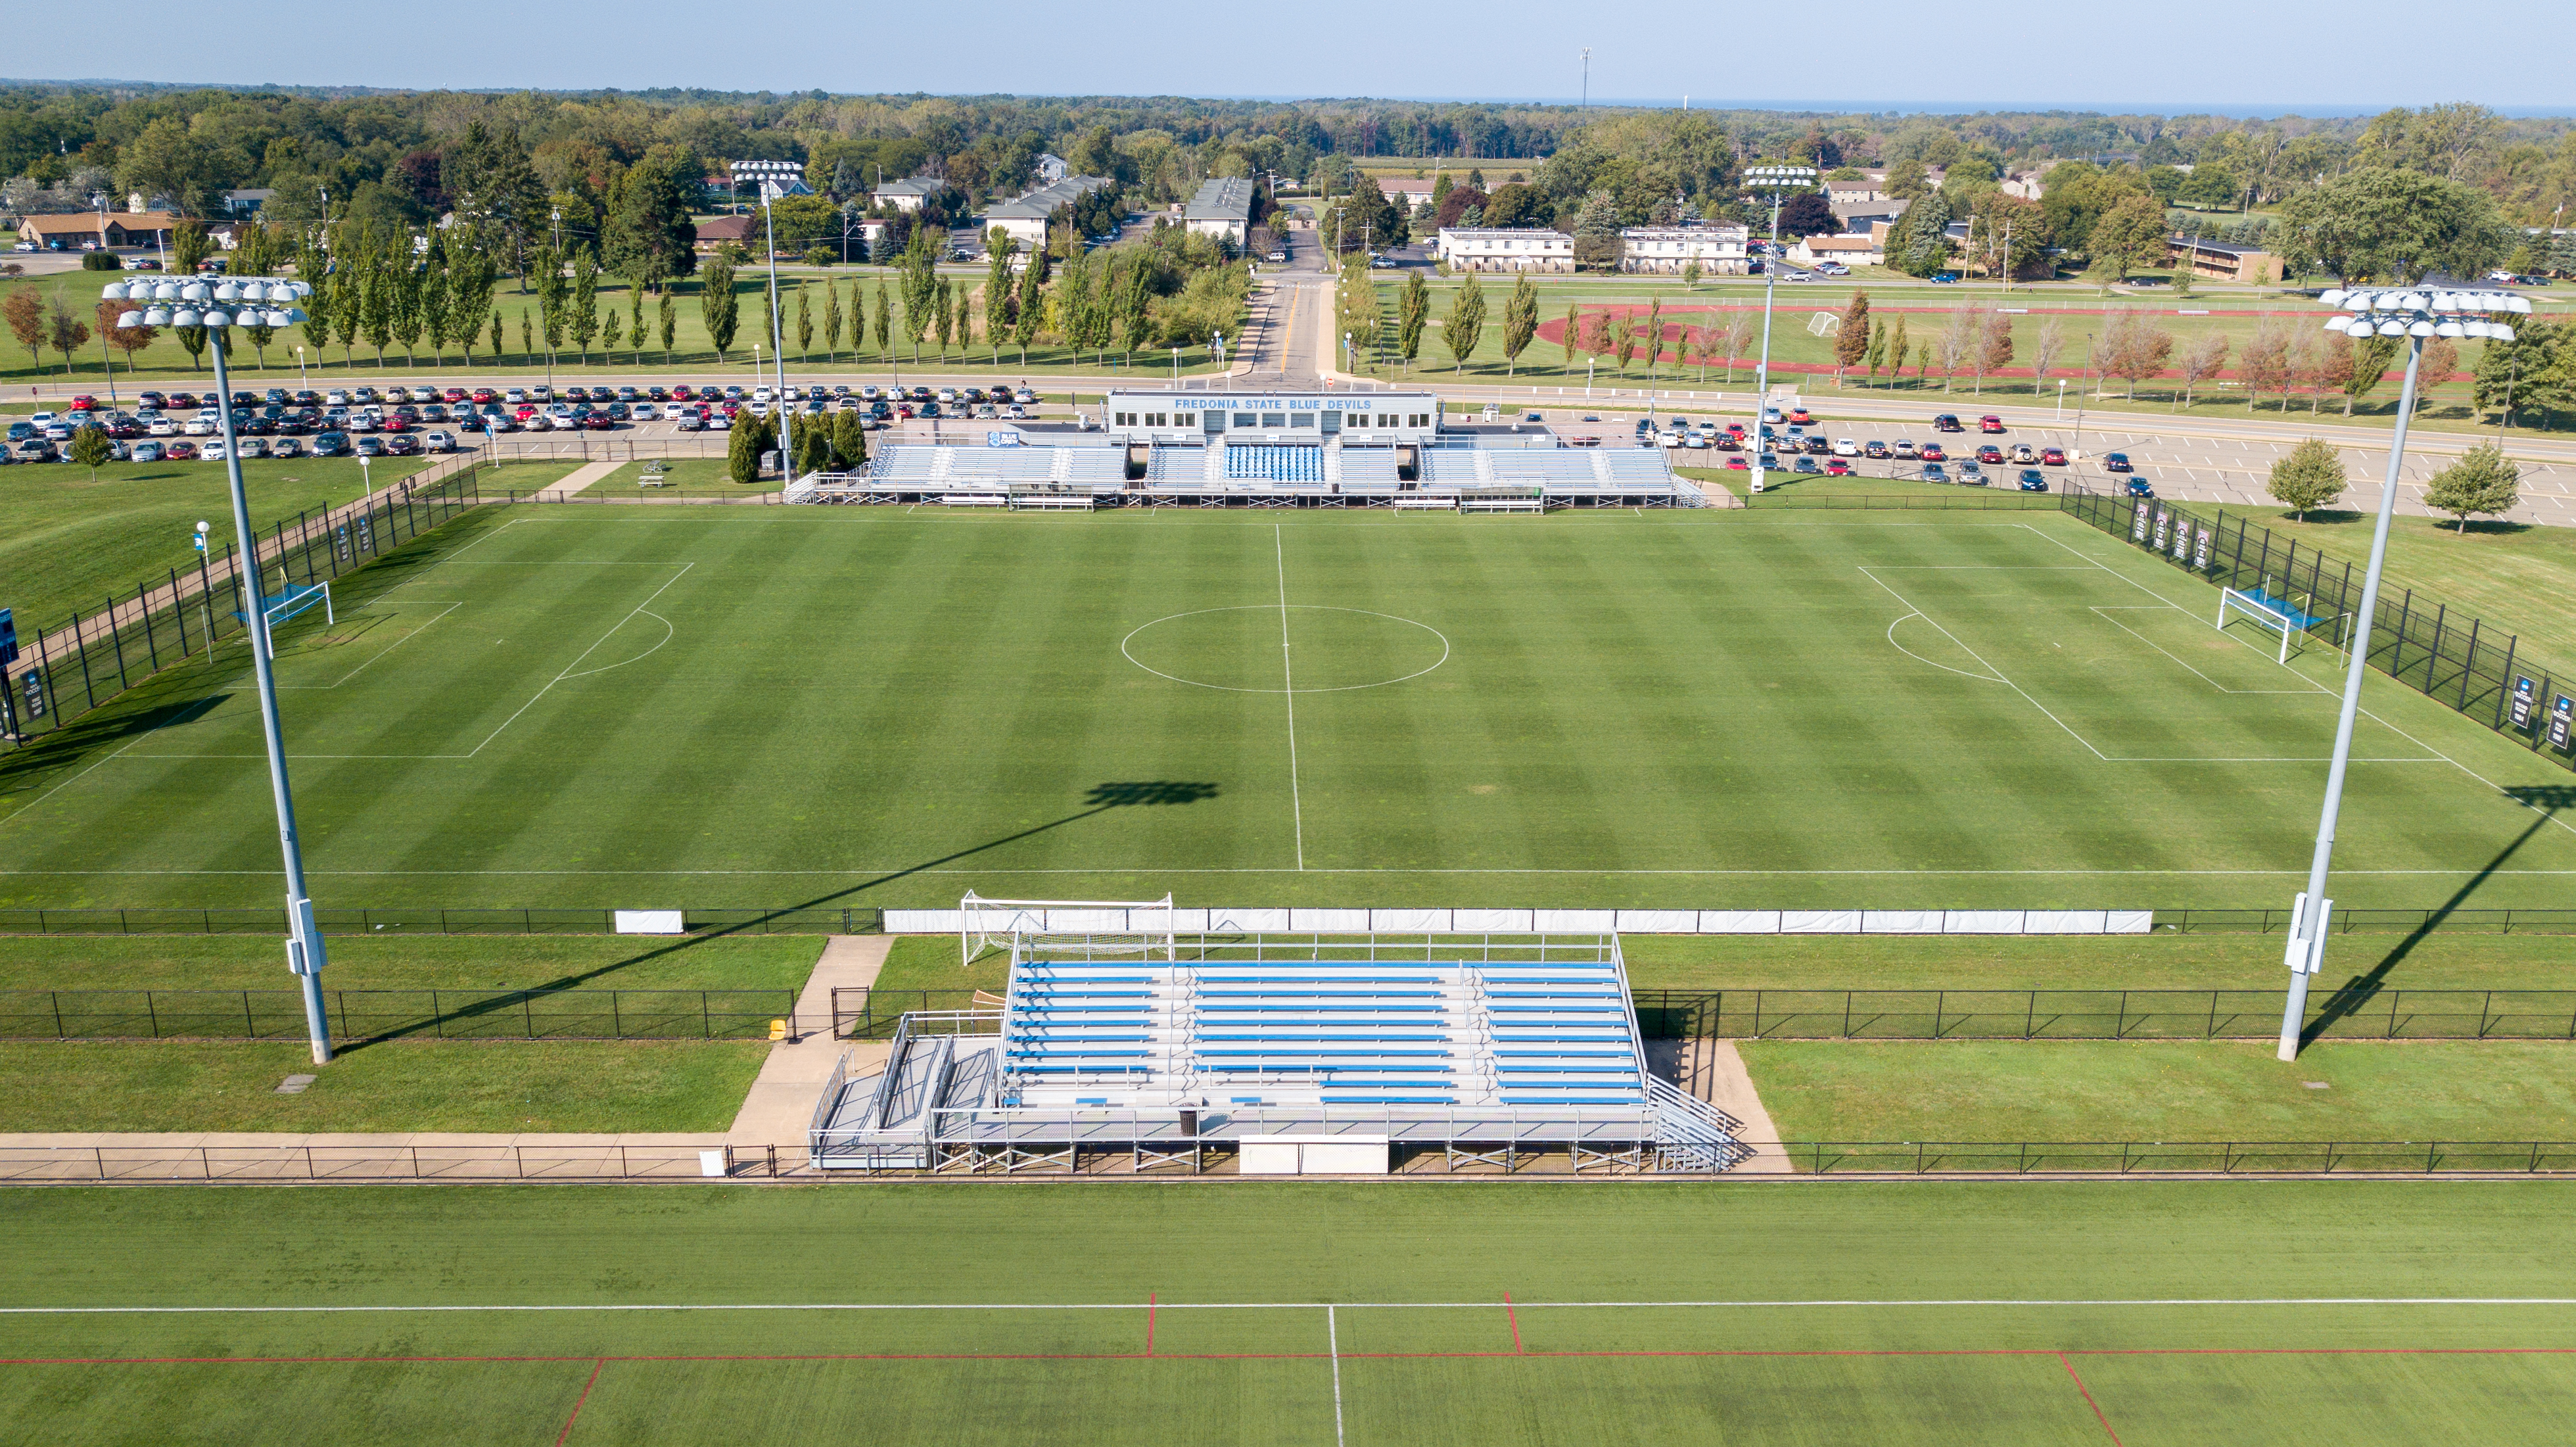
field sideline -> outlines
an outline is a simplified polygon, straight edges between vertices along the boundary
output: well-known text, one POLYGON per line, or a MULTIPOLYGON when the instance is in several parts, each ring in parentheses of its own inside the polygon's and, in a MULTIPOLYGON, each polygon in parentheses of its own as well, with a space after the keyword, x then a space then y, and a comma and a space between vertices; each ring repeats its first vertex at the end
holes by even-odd
POLYGON ((768 1441, 1227 1441, 1334 1444, 1693 1440, 2157 1444, 2219 1440, 2552 1440, 2576 1398, 2576 1301, 2564 1183, 2161 1183, 1574 1188, 1461 1182, 1445 1186, 941 1186, 6 1192, 0 1210, 15 1245, 0 1273, 0 1412, 46 1442, 289 1442, 353 1423, 380 1439, 556 1444, 753 1437, 768 1441))
MULTIPOLYGON (((2061 515, 1890 520, 1829 514, 1446 520, 1352 516, 925 517, 852 509, 521 511, 469 519, 343 582, 337 626, 304 619, 284 633, 280 678, 310 866, 323 904, 946 904, 970 884, 986 892, 1275 903, 2079 908, 2281 904, 2303 868, 2333 715, 2334 654, 2320 648, 2283 671, 2263 644, 2213 630, 2208 589, 2061 515)), ((167 672, 65 737, 9 758, 0 889, 9 904, 265 903, 274 867, 258 737, 241 654, 167 672)), ((2345 819, 2340 901, 2380 906, 2555 904, 2576 867, 2576 826, 2507 792, 2563 786, 2563 773, 2423 698, 2374 676, 2345 819)))

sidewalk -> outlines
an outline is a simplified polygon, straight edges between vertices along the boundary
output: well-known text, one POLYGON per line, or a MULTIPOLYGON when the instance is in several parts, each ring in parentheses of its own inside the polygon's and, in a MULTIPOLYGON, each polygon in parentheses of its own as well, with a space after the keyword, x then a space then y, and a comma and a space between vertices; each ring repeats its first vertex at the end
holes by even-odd
POLYGON ((541 489, 530 496, 537 501, 561 501, 603 480, 627 464, 621 461, 607 460, 587 463, 555 483, 541 489))
POLYGON ((874 984, 890 950, 893 937, 885 935, 833 935, 794 1006, 797 1020, 824 1022, 822 1029, 773 1046, 725 1139, 737 1145, 763 1147, 776 1143, 805 1141, 822 1087, 844 1050, 852 1054, 852 1076, 862 1076, 881 1069, 889 1047, 886 1041, 844 1041, 834 1038, 831 1026, 833 989, 864 989, 874 984))

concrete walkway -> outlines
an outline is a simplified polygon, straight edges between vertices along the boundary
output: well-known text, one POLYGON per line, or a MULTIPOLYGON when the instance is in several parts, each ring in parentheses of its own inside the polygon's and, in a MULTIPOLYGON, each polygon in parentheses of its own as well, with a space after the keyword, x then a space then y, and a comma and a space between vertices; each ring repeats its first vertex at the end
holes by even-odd
POLYGON ((561 501, 603 480, 628 463, 621 460, 605 460, 585 464, 557 482, 549 485, 532 495, 537 501, 561 501))
POLYGON ((831 935, 794 1008, 799 1022, 820 1022, 822 1027, 800 1038, 774 1045, 725 1139, 737 1145, 758 1146, 804 1141, 822 1088, 844 1049, 852 1053, 852 1075, 868 1075, 881 1069, 888 1047, 885 1041, 843 1041, 832 1038, 832 990, 872 987, 891 949, 891 935, 831 935))

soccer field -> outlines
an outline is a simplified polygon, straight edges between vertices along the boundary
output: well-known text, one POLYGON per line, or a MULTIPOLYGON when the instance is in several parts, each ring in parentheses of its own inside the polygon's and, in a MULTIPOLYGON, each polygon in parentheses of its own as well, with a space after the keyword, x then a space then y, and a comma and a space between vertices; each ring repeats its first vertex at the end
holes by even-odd
MULTIPOLYGON (((481 513, 337 585, 335 625, 313 610, 282 630, 282 706, 317 902, 354 905, 943 905, 962 893, 1273 905, 2126 908, 2284 904, 2306 869, 2341 660, 2321 645, 2284 667, 2251 624, 2215 630, 2215 590, 2055 512, 1587 514, 1481 519, 1268 512, 938 516, 873 509, 515 508, 481 513)), ((167 673, 61 741, 11 757, 0 834, 10 904, 272 904, 276 849, 246 656, 167 673)), ((2338 902, 2363 907, 2562 904, 2576 868, 2576 825, 2517 801, 2564 794, 2565 772, 2374 674, 2340 835, 2338 902)))
POLYGON ((932 1186, 19 1191, 0 1201, 13 1249, 0 1259, 0 1415, 24 1441, 287 1444, 331 1436, 410 1442, 577 1444, 657 1441, 1379 1444, 1606 1442, 2125 1444, 2558 1441, 2576 1401, 2576 1301, 2564 1183, 2520 1181, 1530 1187, 1494 1182, 1425 1186, 932 1186))

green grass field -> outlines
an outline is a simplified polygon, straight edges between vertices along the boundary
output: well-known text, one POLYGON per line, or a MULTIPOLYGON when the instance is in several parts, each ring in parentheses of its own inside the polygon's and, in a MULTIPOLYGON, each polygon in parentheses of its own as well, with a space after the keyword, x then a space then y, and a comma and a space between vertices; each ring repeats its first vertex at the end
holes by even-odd
MULTIPOLYGON (((2207 592, 2058 514, 1564 516, 1545 520, 1213 515, 933 518, 879 510, 564 509, 479 514, 343 583, 338 626, 307 620, 284 633, 283 701, 309 864, 324 904, 940 905, 962 892, 1258 903, 2154 907, 2283 904, 2303 866, 2333 715, 2331 654, 2279 668, 2264 647, 2211 629, 2207 592)), ((0 840, 9 903, 266 903, 275 845, 242 657, 166 673, 62 740, 10 755, 0 840)), ((2396 685, 2374 678, 2343 824, 2338 899, 2351 906, 2558 904, 2576 857, 2576 828, 2501 791, 2563 788, 2564 773, 2396 685)))
POLYGON ((637 1441, 1398 1444, 1445 1443, 2042 1444, 2409 1441, 2556 1442, 2576 1398, 2569 1186, 2558 1183, 2178 1183, 1541 1187, 1500 1183, 1199 1186, 1180 1183, 1041 1188, 992 1185, 8 1192, 0 1205, 12 1248, 0 1261, 0 1412, 27 1441, 282 1444, 357 1431, 377 1440, 580 1445, 637 1441))
MULTIPOLYGON (((383 934, 336 934, 328 940, 329 986, 339 989, 799 989, 811 972, 825 941, 818 935, 695 937, 680 940, 561 936, 422 937, 383 934)), ((0 989, 117 990, 292 989, 277 940, 271 936, 20 936, 0 940, 0 989)))

